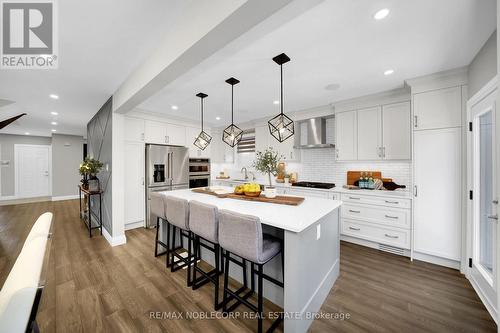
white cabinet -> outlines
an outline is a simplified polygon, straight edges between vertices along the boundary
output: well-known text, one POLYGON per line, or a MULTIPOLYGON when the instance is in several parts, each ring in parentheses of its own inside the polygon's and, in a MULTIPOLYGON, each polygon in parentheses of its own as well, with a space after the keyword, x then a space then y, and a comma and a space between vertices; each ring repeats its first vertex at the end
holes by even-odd
POLYGON ((453 127, 461 126, 461 113, 462 91, 460 86, 435 90, 414 94, 413 98, 414 108, 414 121, 413 125, 415 129, 420 130, 453 127))
POLYGON ((210 155, 211 162, 218 163, 234 163, 234 152, 235 148, 231 147, 222 141, 222 132, 215 132, 211 134, 213 136, 211 144, 211 157, 210 155))
POLYGON ((166 144, 166 124, 161 122, 146 120, 145 123, 145 139, 147 143, 158 144, 166 144))
POLYGON ((414 131, 414 182, 415 186, 414 201, 414 251, 454 260, 460 260, 461 238, 461 197, 463 192, 462 188, 461 167, 461 128, 448 128, 443 129, 420 131, 414 131))
POLYGON ((269 134, 267 126, 260 126, 255 128, 255 136, 256 144, 255 142, 256 147, 255 149, 257 153, 257 151, 261 151, 261 152, 269 148, 269 134))
POLYGON ((385 160, 411 160, 411 122, 410 117, 411 109, 409 101, 408 102, 385 105, 382 108, 382 155, 385 160))
POLYGON ((183 126, 175 125, 171 124, 167 124, 166 128, 166 132, 167 144, 181 146, 185 146, 186 144, 186 128, 183 126))
POLYGON ((358 143, 358 160, 376 160, 382 158, 382 114, 381 107, 374 107, 357 111, 357 131, 358 135, 357 139, 358 143))
POLYGON ((145 121, 142 119, 127 117, 125 117, 125 139, 126 141, 135 142, 144 142, 145 138, 145 121))
POLYGON ((181 146, 186 146, 186 128, 183 126, 175 125, 156 121, 146 120, 145 123, 145 139, 146 143, 176 145, 181 146))
POLYGON ((348 112, 337 113, 335 117, 336 125, 336 158, 338 161, 353 160, 357 159, 357 111, 350 111, 348 112))
POLYGON ((144 221, 145 207, 145 196, 144 173, 144 163, 145 159, 144 155, 145 151, 144 143, 125 142, 125 154, 127 162, 125 164, 125 173, 126 177, 124 185, 125 187, 125 225, 144 221))
MULTIPOLYGON (((195 158, 200 158, 198 157, 207 158, 211 157, 212 146, 216 140, 220 139, 214 136, 209 146, 204 150, 200 149, 194 145, 194 142, 198 136, 201 131, 201 128, 193 127, 185 127, 185 138, 186 136, 185 144, 189 150, 189 156, 195 158)), ((205 128, 205 132, 211 136, 211 131, 205 128)))
POLYGON ((284 194, 293 195, 305 197, 315 197, 328 199, 329 197, 329 192, 325 191, 315 190, 302 189, 298 189, 295 187, 288 187, 290 188, 285 188, 284 194))

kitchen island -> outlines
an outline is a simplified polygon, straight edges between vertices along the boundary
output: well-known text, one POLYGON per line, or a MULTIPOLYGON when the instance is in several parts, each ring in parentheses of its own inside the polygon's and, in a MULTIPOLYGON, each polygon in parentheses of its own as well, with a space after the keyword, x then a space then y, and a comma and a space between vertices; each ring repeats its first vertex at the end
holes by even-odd
MULTIPOLYGON (((263 225, 264 232, 272 234, 284 240, 284 273, 285 285, 284 290, 266 281, 264 285, 264 297, 283 308, 285 313, 284 324, 285 332, 306 332, 312 321, 315 314, 320 308, 331 289, 339 274, 340 256, 340 233, 339 222, 341 201, 318 198, 308 197, 298 206, 283 205, 226 198, 219 198, 208 194, 196 193, 191 190, 176 190, 161 193, 190 201, 194 200, 217 206, 218 208, 259 217, 263 225)), ((265 273, 279 280, 282 278, 281 265, 281 260, 278 256, 265 265, 265 273)), ((238 281, 242 281, 241 270, 233 266, 229 274, 238 281)), ((202 259, 213 265, 213 254, 202 253, 202 259)), ((166 237, 166 231, 162 229, 161 237, 166 237)))

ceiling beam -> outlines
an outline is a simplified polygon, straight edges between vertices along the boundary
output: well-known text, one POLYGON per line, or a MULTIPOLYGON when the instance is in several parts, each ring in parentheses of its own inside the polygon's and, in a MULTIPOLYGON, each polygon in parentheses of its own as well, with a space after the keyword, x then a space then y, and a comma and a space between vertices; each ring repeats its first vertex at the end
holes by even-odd
POLYGON ((219 51, 232 43, 234 49, 236 45, 241 46, 260 37, 323 1, 324 0, 252 0, 248 1, 240 0, 219 0, 213 1, 194 2, 193 7, 186 10, 187 14, 168 34, 155 53, 136 69, 124 82, 113 95, 113 112, 127 113, 169 84, 195 67, 219 51))

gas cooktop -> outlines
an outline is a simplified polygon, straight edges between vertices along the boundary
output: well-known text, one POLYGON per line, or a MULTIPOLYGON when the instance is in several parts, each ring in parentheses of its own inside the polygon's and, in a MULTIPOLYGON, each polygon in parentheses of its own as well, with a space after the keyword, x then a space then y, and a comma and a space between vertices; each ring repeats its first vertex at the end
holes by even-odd
POLYGON ((335 187, 335 184, 333 183, 312 182, 307 182, 303 181, 301 182, 296 182, 292 184, 292 186, 305 187, 309 188, 326 189, 330 189, 335 187))

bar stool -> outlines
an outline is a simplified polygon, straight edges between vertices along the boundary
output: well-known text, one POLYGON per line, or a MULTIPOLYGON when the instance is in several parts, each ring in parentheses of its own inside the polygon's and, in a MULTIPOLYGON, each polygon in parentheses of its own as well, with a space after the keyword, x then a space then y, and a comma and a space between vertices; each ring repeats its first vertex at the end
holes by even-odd
POLYGON ((181 256, 177 251, 175 239, 175 233, 172 233, 172 248, 170 252, 171 267, 171 273, 186 267, 187 269, 187 286, 190 287, 192 282, 191 279, 191 264, 196 260, 192 254, 192 234, 189 228, 189 202, 186 200, 170 196, 166 196, 166 216, 168 221, 175 227, 179 228, 181 240, 183 236, 188 238, 188 253, 187 257, 181 256), (178 260, 176 263, 175 259, 176 257, 178 260))
POLYGON ((221 269, 221 252, 218 237, 219 220, 218 215, 218 210, 216 206, 205 204, 194 200, 189 203, 189 227, 194 237, 194 257, 201 258, 201 246, 209 250, 214 253, 215 260, 215 268, 207 272, 201 269, 197 264, 196 259, 193 264, 193 272, 192 289, 195 290, 209 282, 214 283, 214 309, 217 310, 223 305, 219 301, 219 277, 222 273, 221 269), (198 279, 196 275, 198 271, 201 275, 198 279))
POLYGON ((159 236, 160 222, 164 221, 167 227, 167 232, 171 231, 170 230, 169 224, 166 218, 165 206, 165 202, 164 198, 165 196, 159 193, 151 192, 150 208, 151 212, 156 216, 157 216, 156 223, 155 251, 155 257, 161 256, 166 253, 168 258, 169 248, 169 237, 167 237, 166 243, 159 240, 159 236), (158 254, 158 245, 163 246, 166 250, 158 254))
MULTIPOLYGON (((263 233, 261 223, 258 217, 241 214, 225 210, 219 210, 219 242, 224 252, 225 263, 224 272, 224 281, 223 312, 231 311, 241 304, 243 304, 259 314, 258 319, 258 332, 262 333, 263 315, 263 278, 283 288, 283 283, 263 273, 263 266, 277 255, 281 253, 282 257, 282 272, 284 268, 283 264, 282 241, 276 237, 263 233), (244 296, 240 296, 241 292, 237 291, 233 291, 228 288, 229 273, 229 264, 231 260, 231 254, 235 255, 251 262, 252 290, 244 296), (258 281, 257 288, 258 298, 257 306, 247 301, 248 297, 253 294, 254 280, 254 274, 257 274, 258 281), (228 303, 234 299, 237 301, 229 308, 227 308, 228 303), (257 265, 258 269, 254 270, 254 265, 257 265)), ((267 332, 273 331, 283 319, 281 315, 271 326, 267 332)))

